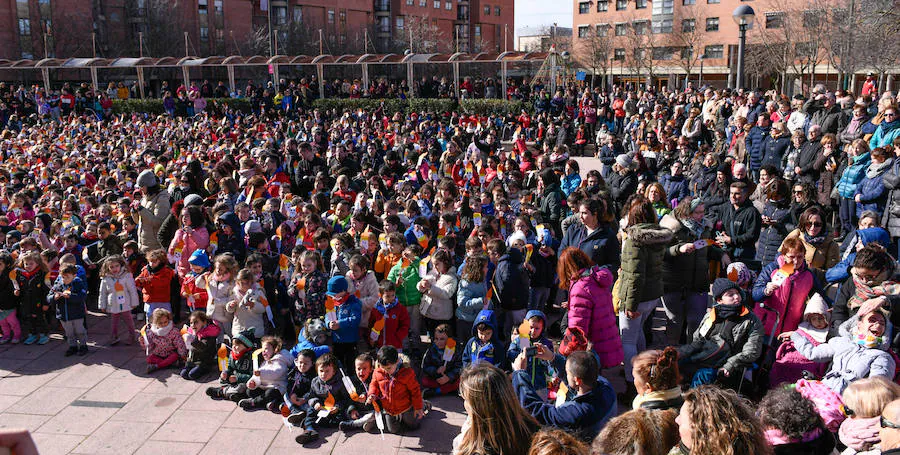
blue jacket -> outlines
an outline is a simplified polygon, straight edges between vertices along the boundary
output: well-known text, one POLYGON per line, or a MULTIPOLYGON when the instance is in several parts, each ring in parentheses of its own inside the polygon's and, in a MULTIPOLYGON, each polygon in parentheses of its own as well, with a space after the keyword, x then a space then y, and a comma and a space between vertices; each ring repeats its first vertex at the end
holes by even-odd
POLYGON ((484 307, 484 298, 486 294, 487 285, 483 282, 474 283, 463 279, 459 283, 457 295, 457 307, 455 313, 457 319, 468 322, 473 322, 484 307))
POLYGON ((894 121, 889 123, 883 121, 879 124, 869 142, 870 149, 875 149, 873 148, 891 146, 895 138, 900 137, 900 120, 895 119, 894 121))
POLYGON ((847 246, 850 250, 849 254, 837 264, 826 271, 825 277, 826 283, 842 283, 850 276, 849 271, 853 264, 857 255, 855 242, 861 242, 863 246, 871 242, 876 242, 885 247, 889 247, 891 242, 890 235, 884 228, 878 227, 875 227, 856 231, 851 234, 856 240, 847 246))
POLYGON ((598 382, 591 391, 583 395, 579 395, 559 406, 542 400, 529 380, 529 375, 523 370, 513 372, 512 379, 513 387, 521 405, 543 425, 556 427, 575 434, 580 439, 584 441, 592 441, 617 410, 617 402, 615 393, 609 382, 604 377, 598 377, 598 382))
POLYGON ((479 362, 488 362, 498 367, 503 364, 504 358, 502 354, 504 346, 500 338, 493 310, 481 310, 478 315, 472 326, 472 336, 468 341, 462 354, 463 359, 463 368, 479 362), (477 327, 481 324, 485 324, 492 328, 493 332, 491 340, 485 343, 478 338, 477 331, 477 327))
POLYGON ((750 158, 750 169, 757 170, 761 167, 762 163, 764 150, 763 145, 766 138, 770 136, 770 127, 765 127, 753 126, 745 138, 746 147, 750 158))
POLYGON ((853 164, 846 167, 837 184, 839 195, 845 198, 853 198, 860 183, 865 176, 866 170, 871 162, 871 157, 869 151, 860 156, 855 157, 853 164))
POLYGON ((790 135, 783 135, 777 138, 773 138, 771 134, 766 136, 762 144, 763 156, 761 165, 770 164, 776 167, 777 169, 782 170, 782 160, 790 144, 790 135))
POLYGON ((335 309, 337 320, 340 327, 336 330, 332 331, 332 338, 335 343, 354 343, 359 341, 359 327, 362 309, 362 303, 356 296, 351 294, 346 301, 339 305, 336 305, 335 309))
POLYGON ((330 347, 327 345, 317 345, 306 338, 305 328, 302 328, 298 336, 297 343, 290 351, 293 357, 296 358, 303 349, 310 349, 314 351, 316 358, 326 353, 330 352, 330 347))
POLYGON ((570 175, 565 175, 561 180, 561 189, 564 195, 567 197, 577 189, 581 184, 582 180, 578 172, 570 175))
POLYGON ((680 201, 691 194, 690 189, 690 182, 684 175, 677 176, 673 176, 669 174, 666 174, 661 177, 660 182, 663 186, 667 197, 669 200, 676 199, 680 201))
POLYGON ((56 282, 51 288, 50 292, 46 298, 49 303, 56 303, 56 317, 61 321, 70 321, 85 318, 86 313, 85 302, 87 294, 87 287, 84 281, 76 276, 71 283, 67 285, 63 283, 61 279, 56 282), (71 297, 56 300, 54 294, 63 292, 68 289, 71 293, 71 297))
MULTIPOLYGON (((533 357, 529 357, 527 365, 524 370, 529 377, 530 383, 537 389, 543 389, 547 387, 546 379, 550 372, 551 363, 541 360, 537 360, 533 357)), ((539 310, 531 310, 526 313, 525 322, 534 317, 540 318, 544 323, 544 331, 537 338, 529 340, 531 346, 541 343, 551 352, 554 350, 552 342, 546 338, 545 334, 547 326, 547 320, 545 314, 539 310)), ((520 335, 516 334, 513 338, 507 350, 507 361, 511 364, 522 351, 519 343, 520 335)))
POLYGON ((856 202, 856 216, 859 217, 863 211, 870 210, 876 212, 880 217, 884 211, 885 205, 887 201, 888 192, 884 186, 883 181, 884 172, 891 168, 891 163, 886 165, 879 174, 873 177, 866 176, 859 184, 856 192, 860 197, 860 202, 856 202))

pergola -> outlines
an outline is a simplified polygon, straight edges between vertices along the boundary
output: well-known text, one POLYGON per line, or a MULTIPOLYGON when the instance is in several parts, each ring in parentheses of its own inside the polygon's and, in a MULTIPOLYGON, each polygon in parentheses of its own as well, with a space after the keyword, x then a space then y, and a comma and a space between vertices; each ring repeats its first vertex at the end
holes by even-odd
MULTIPOLYGON (((340 66, 361 65, 363 86, 369 85, 368 65, 406 65, 408 87, 413 87, 415 65, 452 65, 454 81, 460 78, 460 63, 500 63, 503 94, 507 88, 508 63, 542 61, 548 56, 547 52, 517 52, 511 51, 501 53, 481 53, 383 54, 349 54, 336 56, 327 54, 315 56, 300 55, 296 56, 280 55, 269 57, 257 55, 247 57, 236 55, 225 57, 221 56, 199 57, 190 56, 179 58, 175 57, 101 58, 47 58, 35 61, 27 59, 13 61, 0 59, 0 70, 41 71, 45 89, 50 90, 50 70, 89 69, 93 86, 99 89, 98 76, 100 70, 133 68, 137 75, 140 97, 144 99, 144 68, 181 68, 184 85, 190 86, 190 69, 196 67, 226 67, 230 91, 235 91, 235 67, 267 66, 277 88, 279 77, 279 66, 311 65, 316 67, 318 80, 324 80, 324 66, 340 66)), ((319 96, 324 98, 324 84, 319 84, 319 96)), ((457 95, 459 98, 459 84, 455 84, 457 95)))

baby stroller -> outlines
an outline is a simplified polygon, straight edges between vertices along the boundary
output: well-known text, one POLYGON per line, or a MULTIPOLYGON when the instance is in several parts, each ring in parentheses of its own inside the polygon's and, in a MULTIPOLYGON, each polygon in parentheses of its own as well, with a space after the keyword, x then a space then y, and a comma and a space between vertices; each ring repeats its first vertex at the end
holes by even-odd
POLYGON ((769 389, 769 376, 775 363, 778 346, 777 334, 775 331, 779 324, 781 316, 779 312, 764 302, 760 302, 758 307, 766 311, 774 313, 775 319, 773 326, 772 333, 765 334, 761 355, 754 364, 746 369, 742 377, 738 388, 738 392, 755 399, 761 399, 769 389))

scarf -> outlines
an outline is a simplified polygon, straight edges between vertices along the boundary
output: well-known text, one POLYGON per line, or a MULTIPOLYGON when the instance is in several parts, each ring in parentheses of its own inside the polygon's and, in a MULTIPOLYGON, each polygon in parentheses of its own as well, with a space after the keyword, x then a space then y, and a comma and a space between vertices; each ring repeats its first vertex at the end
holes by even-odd
POLYGON ((805 232, 803 232, 804 241, 814 246, 820 246, 826 240, 827 234, 826 230, 823 229, 819 236, 811 237, 805 232))
POLYGON ((781 431, 782 430, 772 428, 765 430, 764 435, 770 445, 775 446, 796 443, 803 443, 810 442, 820 437, 822 433, 822 429, 817 427, 810 431, 803 434, 800 440, 790 438, 781 431))
POLYGON ((387 313, 396 306, 397 306, 399 301, 397 297, 393 301, 387 304, 384 303, 383 300, 379 300, 376 304, 375 309, 381 313, 385 317, 387 317, 387 313))
POLYGON ((740 313, 743 307, 742 305, 728 305, 718 304, 714 306, 716 313, 717 318, 726 319, 736 316, 740 313))
POLYGON ((821 344, 826 342, 829 332, 828 326, 822 329, 817 329, 808 322, 805 321, 798 325, 798 330, 802 330, 804 333, 817 342, 821 344))
POLYGON ((855 293, 848 300, 848 307, 852 310, 861 306, 865 301, 875 297, 887 295, 896 295, 900 294, 900 283, 889 281, 884 281, 874 285, 870 285, 864 281, 856 274, 854 270, 851 270, 851 274, 855 288, 855 293))
POLYGON ((682 392, 680 387, 676 387, 668 390, 647 392, 641 395, 639 395, 633 400, 632 409, 639 409, 643 403, 654 401, 669 401, 681 396, 682 392))
POLYGON ((845 420, 840 426, 838 434, 840 439, 846 446, 858 451, 862 451, 870 449, 873 445, 880 442, 880 416, 869 418, 850 418, 845 420))
POLYGON ((245 349, 239 353, 237 353, 237 351, 233 349, 231 351, 231 358, 236 361, 241 359, 245 354, 251 350, 252 349, 246 348, 248 349, 245 349))
POLYGON ((162 327, 152 326, 151 331, 156 335, 160 337, 166 337, 173 327, 173 323, 170 321, 167 325, 162 327))
POLYGON ((685 219, 679 219, 682 225, 690 231, 697 239, 701 238, 702 234, 704 230, 704 226, 696 221, 692 218, 687 218, 685 219))
POLYGON ((866 177, 871 179, 875 178, 884 173, 887 169, 891 167, 893 163, 893 158, 887 159, 882 163, 877 163, 873 160, 869 166, 866 171, 866 177))

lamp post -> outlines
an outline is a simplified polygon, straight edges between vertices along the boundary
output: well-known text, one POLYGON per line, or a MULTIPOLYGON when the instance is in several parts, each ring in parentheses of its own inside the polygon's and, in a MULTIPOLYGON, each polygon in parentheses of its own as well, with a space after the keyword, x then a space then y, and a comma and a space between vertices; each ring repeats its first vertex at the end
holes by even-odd
POLYGON ((702 81, 704 65, 704 60, 706 56, 705 54, 701 54, 699 57, 700 64, 700 68, 698 84, 698 88, 699 90, 702 86, 702 81))
POLYGON ((736 84, 735 88, 739 89, 743 87, 744 66, 744 62, 746 38, 746 32, 752 23, 755 17, 755 11, 748 5, 744 4, 737 7, 733 13, 733 18, 735 22, 739 27, 739 39, 738 58, 736 80, 736 84))

